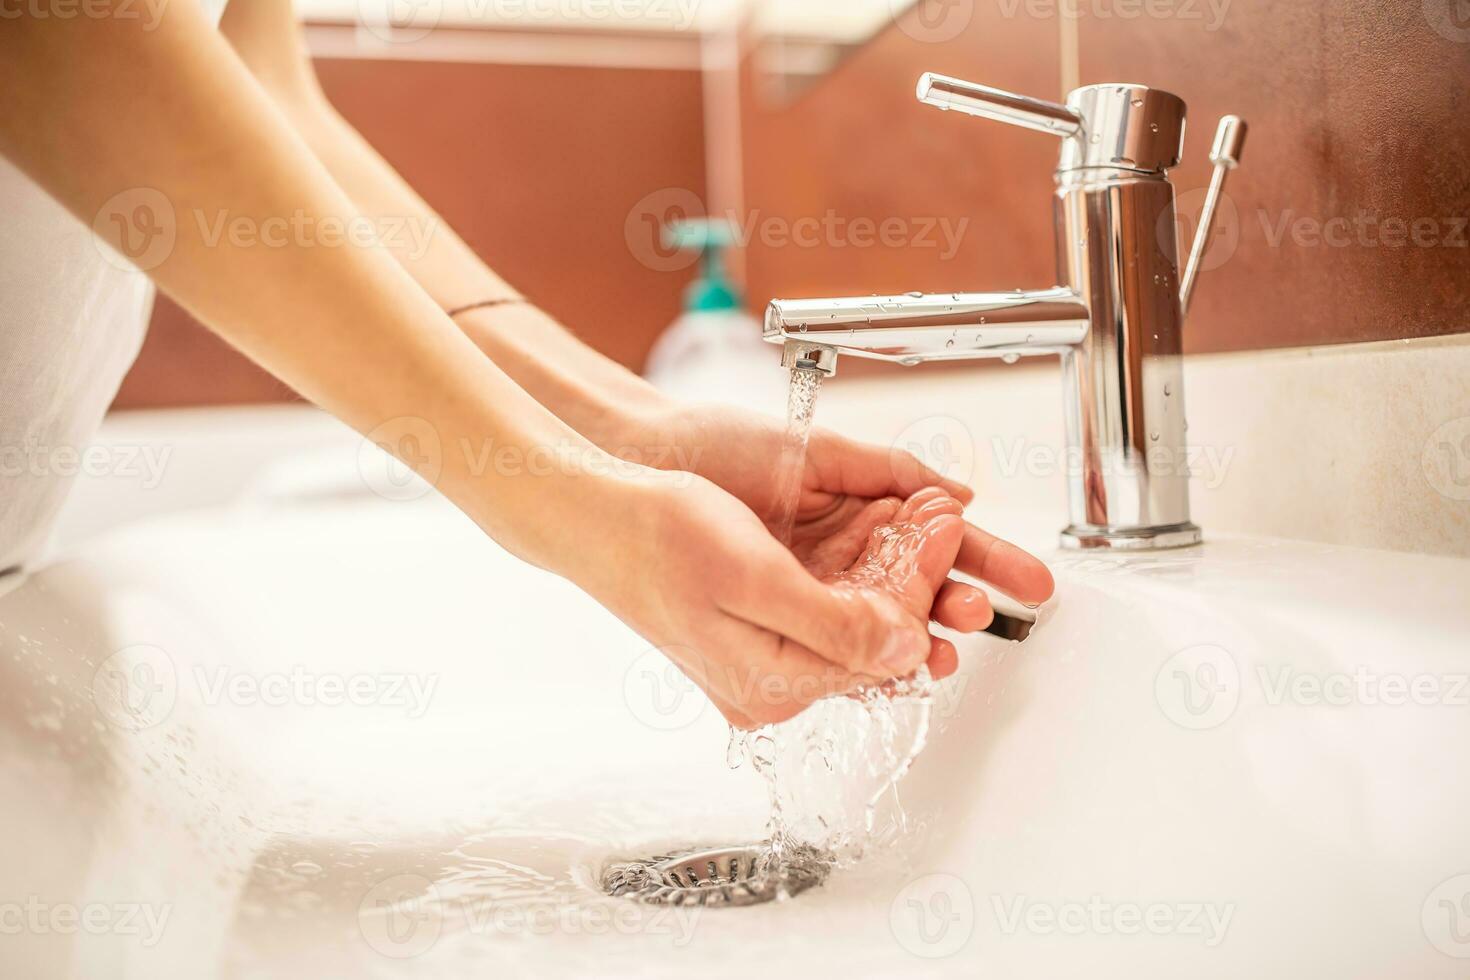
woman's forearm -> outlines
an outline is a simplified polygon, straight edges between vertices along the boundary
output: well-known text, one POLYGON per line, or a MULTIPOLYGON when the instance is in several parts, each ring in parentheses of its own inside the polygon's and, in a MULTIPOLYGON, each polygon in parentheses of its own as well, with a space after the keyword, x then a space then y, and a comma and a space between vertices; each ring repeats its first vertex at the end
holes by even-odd
POLYGON ((440 444, 437 454, 404 454, 489 532, 526 557, 538 560, 553 551, 541 537, 566 532, 533 518, 540 508, 587 491, 576 478, 528 481, 480 464, 486 442, 527 455, 547 446, 578 448, 587 444, 483 356, 430 297, 383 249, 337 235, 361 216, 194 5, 175 3, 151 32, 123 18, 20 18, 0 32, 0 86, 8 95, 0 119, 0 150, 76 215, 127 254, 138 233, 174 235, 172 246, 149 254, 153 279, 204 323, 312 400, 367 434, 388 426, 386 442, 394 449, 393 420, 423 420, 440 444))
MULTIPOLYGON (((394 233, 384 245, 442 309, 449 310, 484 301, 520 295, 496 273, 445 223, 376 150, 331 106, 319 86, 289 0, 252 0, 252 4, 230 8, 224 27, 226 35, 270 95, 359 210, 394 233)), ((454 320, 476 345, 523 388, 587 438, 614 453, 636 434, 640 415, 659 415, 666 401, 640 377, 586 345, 552 317, 532 305, 519 303, 461 313, 454 320)))

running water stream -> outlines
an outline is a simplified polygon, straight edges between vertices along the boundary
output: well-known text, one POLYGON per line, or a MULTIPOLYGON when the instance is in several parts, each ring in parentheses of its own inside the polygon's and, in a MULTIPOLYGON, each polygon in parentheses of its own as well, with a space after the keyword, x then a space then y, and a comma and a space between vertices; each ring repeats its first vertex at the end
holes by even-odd
MULTIPOLYGON (((791 721, 749 732, 732 727, 726 762, 734 769, 748 761, 768 787, 771 809, 762 873, 780 882, 856 863, 873 844, 887 843, 907 830, 907 820, 895 788, 927 741, 932 701, 932 682, 923 666, 913 677, 843 697, 825 698, 791 721), (892 804, 880 820, 880 807, 886 801, 892 804)), ((791 544, 798 510, 811 427, 822 380, 821 371, 793 367, 790 380, 786 437, 777 475, 780 496, 770 527, 785 544, 791 544)), ((882 587, 913 573, 920 543, 919 526, 901 523, 876 529, 868 550, 854 566, 833 578, 857 588, 882 587)))
POLYGON ((787 425, 776 475, 777 505, 770 524, 773 533, 783 544, 790 545, 798 512, 810 432, 823 379, 822 371, 795 366, 790 372, 787 408, 787 425))

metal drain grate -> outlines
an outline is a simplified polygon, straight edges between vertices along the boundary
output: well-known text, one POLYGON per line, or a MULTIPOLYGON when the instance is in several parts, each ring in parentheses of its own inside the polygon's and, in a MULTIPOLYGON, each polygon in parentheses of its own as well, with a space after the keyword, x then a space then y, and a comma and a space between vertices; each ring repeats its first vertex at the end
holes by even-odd
POLYGON ((789 860, 779 873, 767 873, 763 866, 767 852, 759 845, 685 851, 644 861, 612 864, 603 873, 602 886, 609 895, 630 898, 652 904, 714 906, 746 906, 793 896, 822 883, 831 869, 831 857, 805 844, 792 847, 789 860))

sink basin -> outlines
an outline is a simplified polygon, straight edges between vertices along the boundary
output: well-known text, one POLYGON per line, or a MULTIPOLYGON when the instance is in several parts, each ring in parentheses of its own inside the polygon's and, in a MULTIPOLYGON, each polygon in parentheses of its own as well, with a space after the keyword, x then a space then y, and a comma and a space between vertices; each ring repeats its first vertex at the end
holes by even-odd
MULTIPOLYGON (((1059 589, 1026 642, 963 638, 961 672, 936 693, 929 743, 900 787, 911 831, 791 901, 732 909, 653 907, 602 895, 597 878, 611 861, 760 839, 768 812, 764 787, 752 771, 727 767, 724 722, 645 643, 570 585, 512 559, 437 498, 385 501, 356 478, 357 444, 314 445, 311 481, 268 478, 229 501, 146 514, 70 549, 70 556, 23 580, 0 579, 0 903, 0 973, 6 976, 247 977, 549 975, 745 977, 756 971, 806 976, 1462 977, 1470 954, 1470 839, 1462 824, 1469 792, 1453 747, 1470 742, 1470 561, 1214 535, 1200 548, 1129 558, 1051 553, 1059 589)), ((986 513, 986 525, 1047 551, 1048 514, 986 513)))

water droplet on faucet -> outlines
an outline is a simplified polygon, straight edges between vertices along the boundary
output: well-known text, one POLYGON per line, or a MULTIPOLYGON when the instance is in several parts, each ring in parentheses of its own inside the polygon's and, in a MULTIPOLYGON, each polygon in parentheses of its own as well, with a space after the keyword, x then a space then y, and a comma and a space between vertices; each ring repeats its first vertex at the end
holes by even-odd
POLYGON ((1020 355, 1013 352, 1005 353, 1001 358, 1002 362, 1009 365, 1017 363, 1020 359, 1020 355))

